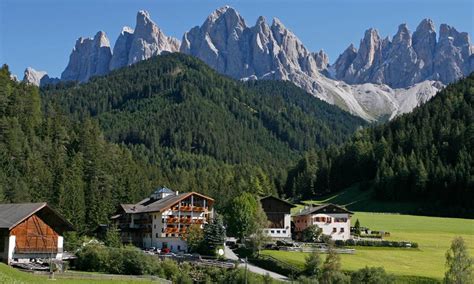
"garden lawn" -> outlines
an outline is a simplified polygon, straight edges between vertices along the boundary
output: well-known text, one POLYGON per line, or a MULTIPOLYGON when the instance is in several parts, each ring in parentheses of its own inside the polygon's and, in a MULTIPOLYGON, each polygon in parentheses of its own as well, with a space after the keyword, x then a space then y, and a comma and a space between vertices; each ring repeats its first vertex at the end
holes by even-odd
MULTIPOLYGON (((442 280, 445 269, 445 254, 450 245, 452 239, 456 236, 462 236, 467 244, 470 254, 474 257, 474 220, 453 218, 445 218, 390 214, 357 212, 351 219, 353 224, 358 218, 362 226, 375 230, 388 231, 392 235, 386 240, 409 241, 418 242, 419 249, 391 248, 357 247, 355 255, 341 255, 342 269, 353 271, 368 266, 383 266, 386 271, 396 275, 421 276, 442 280)), ((298 252, 274 251, 267 250, 263 253, 302 268, 307 254, 298 252)))

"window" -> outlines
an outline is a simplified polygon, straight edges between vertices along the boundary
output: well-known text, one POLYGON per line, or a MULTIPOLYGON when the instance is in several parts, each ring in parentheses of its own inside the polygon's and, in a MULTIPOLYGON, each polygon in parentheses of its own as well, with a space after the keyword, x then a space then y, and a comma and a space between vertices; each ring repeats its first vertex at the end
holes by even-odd
POLYGON ((161 228, 161 232, 164 233, 164 228, 161 228))
POLYGON ((163 217, 162 219, 162 223, 165 223, 165 219, 163 217))
POLYGON ((156 224, 154 224, 154 229, 156 229, 156 224))
POLYGON ((156 238, 158 238, 159 237, 157 232, 156 234, 156 238))
POLYGON ((277 234, 280 234, 280 230, 277 230, 277 234))
POLYGON ((334 227, 333 229, 333 233, 336 233, 337 232, 337 228, 334 227))
POLYGON ((344 228, 340 228, 340 232, 343 233, 344 232, 344 228))
POLYGON ((274 234, 276 232, 273 230, 271 230, 271 234, 274 234))
POLYGON ((177 247, 178 250, 181 250, 181 248, 179 244, 177 247))
POLYGON ((156 215, 154 215, 154 219, 156 219, 156 215))
POLYGON ((283 230, 282 233, 285 234, 286 234, 286 230, 283 230))

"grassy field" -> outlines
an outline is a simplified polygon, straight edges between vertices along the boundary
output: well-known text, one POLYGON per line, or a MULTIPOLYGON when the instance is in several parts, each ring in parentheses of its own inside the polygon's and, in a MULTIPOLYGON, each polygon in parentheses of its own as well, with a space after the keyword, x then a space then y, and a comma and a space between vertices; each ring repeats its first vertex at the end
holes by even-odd
MULTIPOLYGON (((419 244, 419 249, 388 248, 356 247, 355 255, 341 255, 343 270, 356 270, 368 266, 383 266, 387 271, 396 275, 404 275, 423 276, 440 280, 444 276, 445 266, 445 252, 449 248, 451 240, 456 236, 462 236, 467 244, 472 257, 474 253, 474 220, 464 219, 429 217, 392 214, 357 212, 352 218, 352 223, 358 218, 362 226, 377 230, 389 231, 391 235, 387 240, 398 240, 413 241, 419 244)), ((300 267, 304 265, 306 254, 297 252, 271 251, 264 251, 263 253, 300 267)))
POLYGON ((35 275, 17 270, 17 269, 12 268, 3 263, 0 263, 0 283, 12 283, 17 284, 26 283, 30 284, 45 283, 56 283, 60 284, 64 283, 69 284, 80 283, 105 284, 120 283, 124 284, 127 283, 132 284, 155 283, 157 282, 142 280, 134 280, 130 279, 126 280, 102 280, 80 279, 57 279, 53 281, 49 280, 47 276, 41 275, 35 275))

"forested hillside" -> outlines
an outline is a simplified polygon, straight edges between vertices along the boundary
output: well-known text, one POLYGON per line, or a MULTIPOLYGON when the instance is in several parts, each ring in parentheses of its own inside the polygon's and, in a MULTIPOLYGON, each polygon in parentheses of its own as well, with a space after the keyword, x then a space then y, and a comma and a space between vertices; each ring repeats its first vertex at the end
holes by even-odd
POLYGON ((474 217, 473 201, 474 197, 474 169, 473 165, 474 133, 474 73, 470 76, 447 87, 429 102, 413 111, 415 112, 400 117, 387 124, 373 127, 357 132, 351 141, 339 147, 331 147, 327 149, 308 153, 289 173, 285 189, 287 195, 299 199, 311 198, 315 195, 336 192, 354 184, 359 184, 362 189, 374 189, 377 198, 381 200, 410 201, 421 201, 426 205, 415 213, 474 217))
MULTIPOLYGON (((166 54, 113 72, 107 76, 94 78, 89 83, 77 85, 72 84, 51 86, 43 89, 44 105, 56 105, 72 118, 82 120, 90 116, 98 120, 107 140, 126 145, 134 155, 159 167, 154 177, 161 182, 181 190, 196 190, 210 194, 224 188, 228 191, 241 191, 239 184, 247 183, 248 176, 259 175, 259 183, 267 184, 261 192, 269 193, 280 187, 286 175, 287 167, 299 159, 303 151, 341 143, 351 135, 364 121, 309 95, 292 84, 283 82, 257 82, 243 83, 220 75, 196 58, 180 54, 166 54), (245 175, 242 182, 236 176, 245 175)), ((261 187, 257 183, 248 187, 261 187)))
POLYGON ((149 192, 151 185, 142 165, 133 159, 130 151, 125 147, 106 142, 97 123, 89 119, 79 122, 74 122, 51 109, 46 116, 41 110, 41 102, 38 88, 10 80, 10 74, 6 65, 0 69, 0 202, 49 202, 74 224, 78 232, 93 231, 98 224, 106 222, 117 204, 121 202, 130 202, 141 198, 149 192))
POLYGON ((342 143, 359 127, 365 125, 363 121, 319 100, 313 98, 291 84, 282 82, 255 82, 243 83, 219 75, 197 59, 180 54, 171 54, 154 58, 114 72, 107 76, 95 78, 86 84, 61 84, 44 88, 41 92, 38 88, 11 80, 7 65, 2 68, 0 74, 0 197, 3 202, 32 202, 47 201, 71 220, 80 232, 92 232, 100 223, 106 223, 118 204, 138 201, 161 184, 180 191, 198 191, 216 198, 217 209, 225 207, 232 198, 244 191, 265 196, 283 188, 288 166, 296 162, 306 150, 342 143))

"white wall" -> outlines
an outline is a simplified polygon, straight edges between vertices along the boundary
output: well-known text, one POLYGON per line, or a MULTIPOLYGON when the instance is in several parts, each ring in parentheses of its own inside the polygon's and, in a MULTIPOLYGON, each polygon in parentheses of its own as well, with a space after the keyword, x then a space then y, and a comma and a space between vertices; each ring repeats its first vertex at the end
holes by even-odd
POLYGON ((170 237, 166 238, 159 238, 155 241, 154 246, 160 249, 162 248, 164 243, 166 243, 167 247, 168 248, 173 252, 178 252, 182 251, 186 252, 187 250, 187 243, 181 239, 177 237, 170 237))
POLYGON ((350 218, 349 214, 339 214, 313 214, 311 218, 312 225, 316 225, 323 230, 323 234, 330 236, 334 240, 345 240, 350 239, 350 218), (316 217, 327 217, 325 218, 331 217, 332 221, 331 223, 323 222, 315 222, 314 219, 316 217), (347 222, 334 222, 334 218, 347 218, 347 222), (340 232, 342 228, 345 232, 340 232), (334 227, 337 230, 334 233, 334 227))
POLYGON ((291 238, 291 214, 285 214, 284 219, 284 228, 265 228, 264 231, 269 237, 274 238, 291 238))
POLYGON ((57 252, 56 259, 57 259, 61 260, 63 257, 63 250, 64 238, 62 236, 58 236, 58 241, 57 245, 58 249, 58 254, 57 252))

